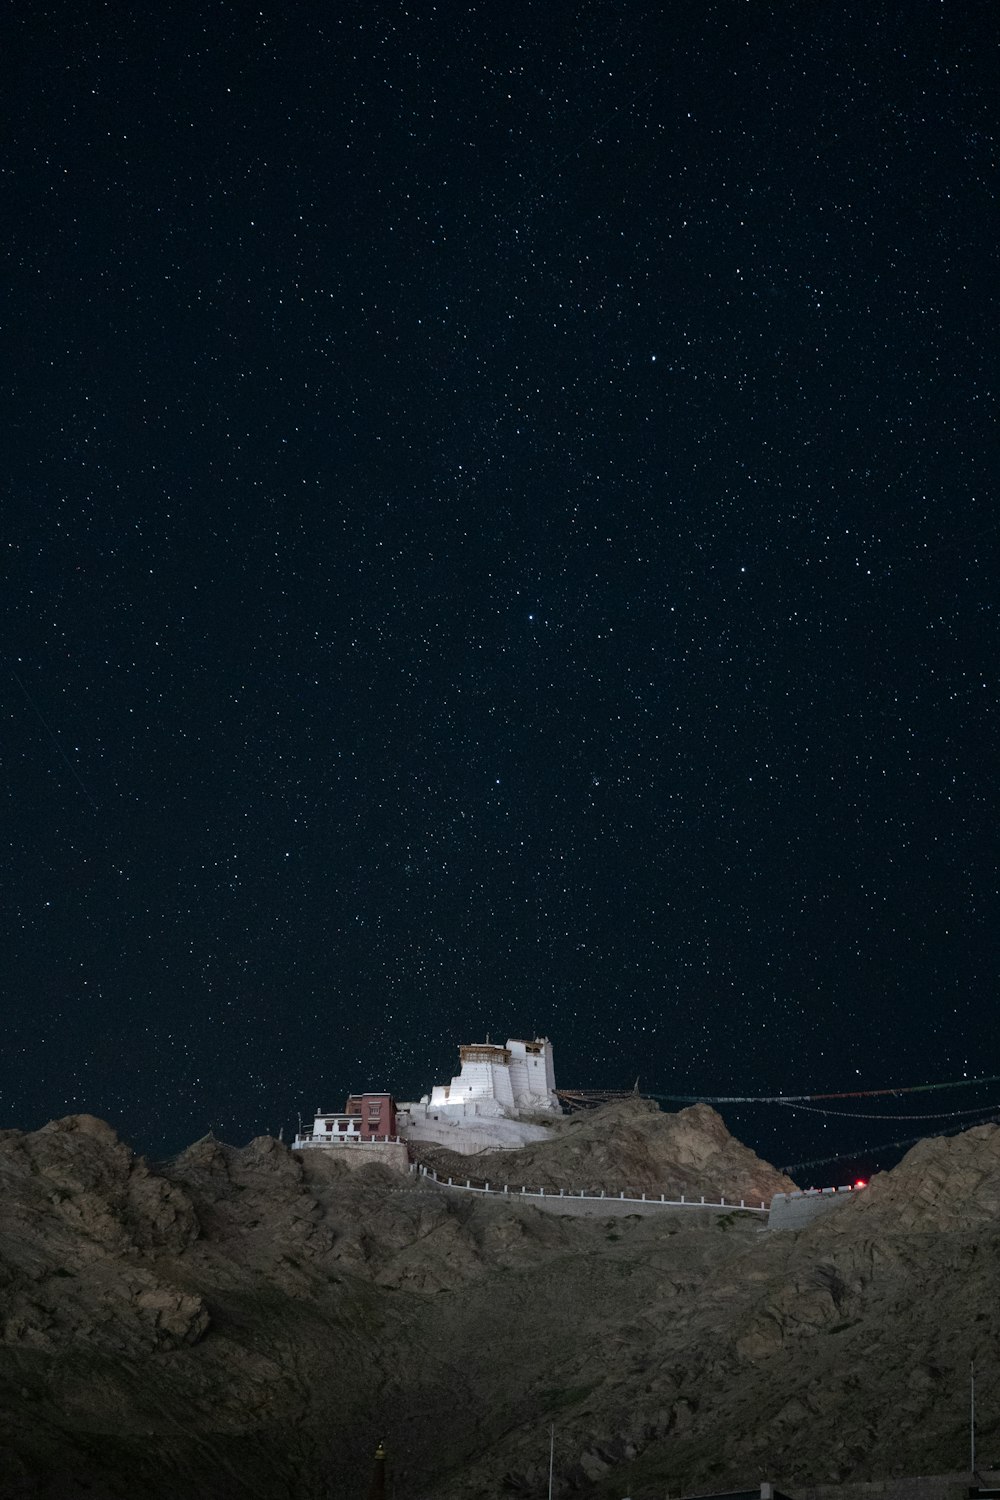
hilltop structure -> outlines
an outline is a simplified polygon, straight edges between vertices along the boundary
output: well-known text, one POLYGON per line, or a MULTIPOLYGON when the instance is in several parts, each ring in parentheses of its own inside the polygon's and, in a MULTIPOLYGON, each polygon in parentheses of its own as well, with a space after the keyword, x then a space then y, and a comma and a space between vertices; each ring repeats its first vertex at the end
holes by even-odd
POLYGON ((460 1046, 460 1073, 447 1085, 434 1086, 429 1102, 430 1109, 443 1109, 463 1118, 508 1116, 514 1118, 540 1111, 561 1114, 555 1087, 552 1043, 546 1038, 536 1038, 531 1041, 511 1039, 503 1046, 487 1043, 460 1046))
POLYGON ((400 1104, 398 1112, 398 1131, 405 1139, 443 1144, 464 1155, 498 1147, 515 1147, 546 1138, 548 1131, 541 1119, 558 1117, 562 1112, 555 1088, 553 1048, 550 1039, 537 1037, 531 1040, 508 1039, 505 1046, 488 1042, 460 1046, 460 1072, 446 1085, 437 1085, 417 1103, 400 1104))
POLYGON ((518 1147, 547 1137, 547 1128, 537 1120, 563 1113, 555 1089, 553 1049, 548 1037, 530 1040, 510 1039, 503 1045, 487 1042, 460 1046, 460 1071, 448 1084, 436 1086, 417 1103, 397 1104, 390 1093, 373 1091, 350 1095, 342 1113, 316 1111, 311 1132, 298 1132, 291 1149, 364 1147, 368 1161, 374 1156, 405 1171, 408 1159, 401 1143, 409 1140, 444 1144, 464 1155, 495 1147, 518 1147))
POLYGON ((299 1131, 292 1144, 292 1151, 317 1148, 338 1151, 340 1159, 353 1168, 375 1160, 393 1169, 404 1173, 409 1171, 409 1154, 398 1133, 396 1104, 391 1094, 383 1091, 349 1095, 343 1113, 316 1111, 311 1131, 299 1131))
POLYGON ((351 1094, 347 1099, 344 1112, 339 1114, 317 1110, 314 1119, 313 1129, 310 1134, 298 1133, 293 1143, 293 1149, 316 1145, 342 1146, 396 1138, 396 1104, 389 1093, 351 1094))

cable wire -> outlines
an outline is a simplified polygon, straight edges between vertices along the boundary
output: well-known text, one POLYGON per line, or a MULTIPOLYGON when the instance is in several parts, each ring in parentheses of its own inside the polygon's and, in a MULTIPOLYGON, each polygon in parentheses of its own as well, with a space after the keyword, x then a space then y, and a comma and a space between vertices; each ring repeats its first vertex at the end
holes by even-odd
POLYGON ((810 1103, 828 1100, 866 1098, 969 1087, 974 1085, 1000 1082, 1000 1075, 993 1075, 955 1081, 908 1086, 887 1087, 875 1089, 826 1093, 805 1093, 797 1095, 759 1096, 697 1096, 644 1092, 643 1096, 654 1100, 690 1104, 701 1103, 714 1104, 777 1104, 810 1103))
MULTIPOLYGON (((856 1160, 861 1157, 870 1156, 877 1156, 886 1151, 914 1145, 925 1139, 935 1139, 961 1133, 965 1126, 956 1126, 935 1133, 931 1136, 922 1135, 880 1144, 830 1156, 815 1158, 781 1167, 781 1171, 790 1175, 808 1167, 829 1164, 847 1160, 856 1160)), ((994 1115, 994 1121, 1000 1118, 994 1115)), ((987 1120, 979 1123, 989 1123, 987 1120)))
POLYGON ((1000 1109, 998 1105, 981 1106, 975 1109, 923 1114, 871 1114, 821 1108, 799 1103, 786 1102, 782 1107, 797 1111, 803 1111, 821 1115, 849 1119, 892 1121, 896 1120, 905 1121, 947 1119, 963 1117, 994 1112, 1000 1109))

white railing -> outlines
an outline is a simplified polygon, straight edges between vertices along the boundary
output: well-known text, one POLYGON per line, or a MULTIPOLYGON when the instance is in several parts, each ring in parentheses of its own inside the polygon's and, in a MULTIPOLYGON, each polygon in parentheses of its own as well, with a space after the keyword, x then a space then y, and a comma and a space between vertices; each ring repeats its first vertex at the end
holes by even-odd
POLYGON ((744 1200, 708 1200, 703 1196, 699 1198, 688 1198, 683 1195, 677 1200, 668 1199, 665 1195, 634 1194, 623 1191, 618 1194, 570 1189, 530 1189, 508 1185, 474 1184, 470 1178, 464 1181, 442 1176, 430 1168, 420 1164, 420 1173, 443 1186, 460 1190, 511 1198, 536 1198, 548 1201, 568 1200, 591 1202, 619 1202, 644 1204, 648 1206, 682 1208, 706 1208, 738 1210, 756 1214, 768 1214, 768 1207, 763 1201, 758 1206, 746 1204, 744 1200))
POLYGON ((292 1150, 315 1147, 362 1147, 379 1144, 401 1144, 401 1139, 398 1135, 365 1137, 349 1135, 332 1135, 328 1136, 296 1137, 292 1145, 292 1150))

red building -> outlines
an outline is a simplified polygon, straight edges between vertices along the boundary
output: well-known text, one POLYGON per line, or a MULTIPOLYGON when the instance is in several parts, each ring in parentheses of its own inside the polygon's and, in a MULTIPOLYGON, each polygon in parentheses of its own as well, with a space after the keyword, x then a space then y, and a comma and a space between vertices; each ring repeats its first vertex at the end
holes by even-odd
POLYGON ((366 1092, 349 1096, 343 1114, 316 1111, 312 1133, 295 1136, 293 1150, 308 1145, 347 1145, 396 1139, 397 1135, 396 1104, 390 1093, 366 1092))
POLYGON ((349 1096, 345 1108, 346 1115, 359 1123, 359 1135, 362 1140, 376 1137, 391 1137, 397 1135, 395 1101, 389 1093, 365 1093, 349 1096))

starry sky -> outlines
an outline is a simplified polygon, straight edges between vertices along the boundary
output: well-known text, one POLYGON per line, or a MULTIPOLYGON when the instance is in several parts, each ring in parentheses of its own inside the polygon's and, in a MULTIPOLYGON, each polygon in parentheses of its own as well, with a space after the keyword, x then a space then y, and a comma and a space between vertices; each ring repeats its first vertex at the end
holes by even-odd
MULTIPOLYGON (((460 1041, 549 1034, 561 1085, 736 1095, 877 1087, 1000 1072, 994 1022, 998 950, 996 740, 997 26, 990 0, 625 4, 588 0, 512 0, 512 4, 169 0, 154 9, 93 2, 20 7, 4 23, 3 532, 3 1031, 0 1125, 28 1128, 77 1109, 108 1117, 137 1148, 163 1155, 212 1130, 238 1143, 367 1086, 411 1098, 452 1074, 460 1041)), ((728 1122, 780 1161, 886 1136, 880 1125, 758 1114, 728 1122)))

